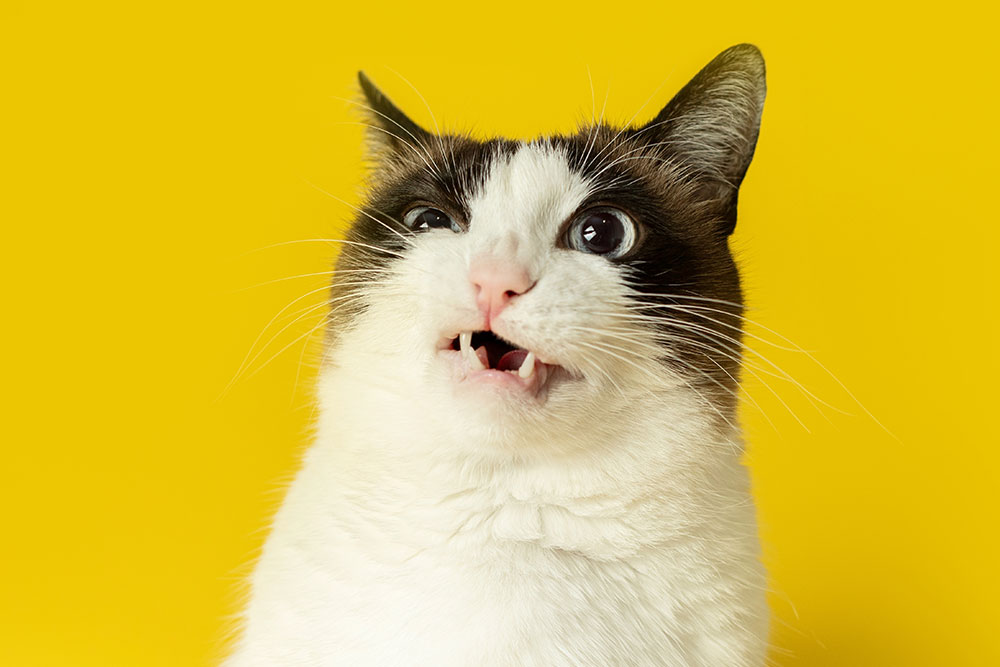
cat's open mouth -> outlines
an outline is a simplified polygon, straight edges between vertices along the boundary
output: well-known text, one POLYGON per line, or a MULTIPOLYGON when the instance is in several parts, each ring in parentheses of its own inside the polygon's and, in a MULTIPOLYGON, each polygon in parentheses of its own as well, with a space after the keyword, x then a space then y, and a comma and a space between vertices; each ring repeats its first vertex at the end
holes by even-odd
POLYGON ((555 367, 540 361, 532 351, 519 348, 490 331, 464 331, 449 341, 442 351, 450 357, 457 373, 457 379, 514 391, 522 391, 538 396, 547 383, 555 367))
POLYGON ((451 348, 461 353, 463 358, 469 365, 470 370, 494 370, 515 373, 524 378, 530 377, 534 373, 536 364, 535 355, 531 352, 518 348, 497 336, 491 331, 470 332, 462 333, 452 341, 451 348))

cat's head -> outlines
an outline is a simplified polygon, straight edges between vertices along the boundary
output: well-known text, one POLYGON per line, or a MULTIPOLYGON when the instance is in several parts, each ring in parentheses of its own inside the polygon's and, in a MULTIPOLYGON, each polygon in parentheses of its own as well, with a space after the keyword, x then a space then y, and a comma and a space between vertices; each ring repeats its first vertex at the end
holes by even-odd
POLYGON ((496 434, 556 423, 586 426, 641 400, 687 397, 711 419, 731 420, 734 411, 740 353, 742 301, 739 276, 727 243, 736 222, 737 194, 754 152, 765 94, 764 62, 755 46, 739 44, 716 57, 645 126, 618 129, 599 123, 570 136, 554 136, 527 142, 433 133, 415 124, 361 74, 375 163, 369 194, 345 241, 332 287, 331 363, 371 369, 372 375, 425 406, 428 414, 451 415, 466 427, 496 434))

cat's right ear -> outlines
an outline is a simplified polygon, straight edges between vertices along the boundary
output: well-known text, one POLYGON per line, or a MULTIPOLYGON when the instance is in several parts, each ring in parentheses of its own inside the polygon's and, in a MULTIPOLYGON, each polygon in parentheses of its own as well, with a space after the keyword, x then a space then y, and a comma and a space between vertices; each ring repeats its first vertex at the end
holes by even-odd
POLYGON ((394 158, 414 158, 423 155, 432 135, 406 116, 367 76, 364 72, 358 71, 358 79, 366 101, 368 137, 372 152, 377 159, 394 158))
POLYGON ((728 235, 735 227, 738 191, 753 156, 758 136, 766 90, 764 59, 759 50, 751 44, 740 44, 723 51, 698 73, 638 134, 646 133, 648 140, 670 147, 676 159, 682 160, 698 174, 705 198, 720 204, 724 232, 728 235))

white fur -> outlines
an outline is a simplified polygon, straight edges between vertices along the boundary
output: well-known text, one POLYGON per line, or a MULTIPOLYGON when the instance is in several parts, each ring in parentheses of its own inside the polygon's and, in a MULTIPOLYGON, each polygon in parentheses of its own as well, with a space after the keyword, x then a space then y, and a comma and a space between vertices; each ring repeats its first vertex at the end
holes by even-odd
POLYGON ((469 203, 471 228, 463 235, 440 229, 417 236, 387 283, 375 287, 366 313, 340 338, 320 381, 321 416, 316 439, 279 512, 253 577, 243 636, 228 665, 654 665, 733 667, 763 665, 767 628, 763 573, 759 563, 754 514, 739 438, 686 383, 651 358, 640 328, 627 339, 611 337, 606 314, 624 308, 627 291, 618 269, 602 258, 557 247, 559 228, 587 195, 589 185, 570 170, 561 152, 533 143, 494 165, 484 189, 469 203), (478 324, 475 296, 466 278, 471 260, 482 255, 522 264, 538 283, 507 308, 494 324, 498 333, 577 373, 577 379, 556 384, 542 405, 457 383, 436 352, 440 341, 478 324))

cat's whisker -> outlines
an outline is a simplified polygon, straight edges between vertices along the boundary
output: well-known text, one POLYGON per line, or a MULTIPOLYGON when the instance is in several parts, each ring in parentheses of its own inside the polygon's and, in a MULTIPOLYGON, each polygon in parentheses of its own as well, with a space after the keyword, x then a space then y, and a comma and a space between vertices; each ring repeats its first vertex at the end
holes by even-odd
MULTIPOLYGON (((582 345, 600 350, 604 353, 612 356, 646 374, 652 379, 657 382, 663 382, 664 378, 651 369, 615 352, 617 350, 629 353, 629 351, 622 348, 605 343, 599 343, 577 340, 576 344, 582 345)), ((688 382, 686 378, 678 378, 714 412, 733 429, 738 428, 723 413, 717 406, 693 386, 688 382)))
POLYGON ((590 125, 593 127, 597 125, 596 112, 596 101, 594 85, 592 74, 589 65, 585 65, 586 69, 591 97, 592 104, 590 125))
MULTIPOLYGON (((389 231, 399 238, 402 242, 408 246, 413 246, 413 239, 377 217, 372 215, 367 211, 336 196, 322 188, 308 181, 305 182, 318 191, 361 214, 375 222, 389 231)), ((375 211, 392 220, 393 218, 380 211, 375 211)))
MULTIPOLYGON (((638 136, 640 136, 653 128, 652 126, 658 125, 661 123, 654 123, 636 131, 628 138, 618 145, 627 145, 634 142, 638 136)), ((602 164, 600 169, 593 178, 598 178, 600 174, 603 174, 606 170, 602 164)), ((610 148, 614 146, 614 140, 605 145, 605 149, 610 148)), ((585 162, 584 164, 589 167, 590 166, 589 162, 585 162)), ((614 137, 617 139, 621 133, 620 133, 614 137)))
MULTIPOLYGON (((614 346, 602 341, 587 341, 578 339, 574 341, 574 345, 582 345, 609 355, 631 366, 655 382, 660 383, 664 381, 664 377, 659 374, 652 368, 641 364, 634 360, 617 353, 613 350, 619 350, 631 355, 632 352, 619 347, 614 346)), ((633 355, 641 361, 647 361, 647 359, 637 355, 633 355)))
MULTIPOLYGON (((776 373, 749 363, 746 359, 742 360, 743 365, 749 369, 753 368, 774 378, 789 382, 798 388, 826 419, 826 415, 816 406, 816 402, 838 412, 844 412, 827 403, 810 391, 779 366, 761 353, 740 340, 711 328, 686 321, 668 318, 643 315, 632 315, 624 316, 613 313, 605 313, 606 316, 619 317, 625 317, 631 321, 640 321, 656 324, 670 325, 682 331, 688 331, 704 336, 716 346, 725 343, 729 343, 759 358, 777 371, 776 373)), ((727 348, 732 354, 737 354, 737 350, 727 348)), ((739 327, 731 327, 736 330, 742 332, 739 327)), ((663 306, 667 304, 652 304, 656 306, 663 306)), ((718 322, 721 326, 725 324, 718 322)))
MULTIPOLYGON (((669 362, 685 363, 679 356, 670 354, 669 350, 643 341, 637 340, 633 337, 616 333, 605 328, 600 329, 596 328, 569 325, 566 330, 611 337, 621 341, 631 343, 652 353, 650 358, 657 359, 661 358, 669 362)), ((737 394, 730 388, 725 386, 716 379, 700 370, 697 375, 702 376, 736 398, 737 394)), ((717 362, 709 357, 712 362, 716 365, 738 386, 737 380, 717 362)), ((675 343, 680 342, 688 343, 692 342, 678 338, 673 338, 668 341, 662 341, 675 343)), ((623 347, 610 346, 615 349, 626 351, 623 347)), ((643 358, 633 350, 628 350, 643 358)), ((693 365, 687 367, 694 369, 693 365)))
MULTIPOLYGON (((273 324, 293 305, 317 293, 332 290, 331 285, 326 284, 321 287, 313 289, 294 299, 274 315, 264 327, 255 339, 235 374, 221 394, 220 398, 226 394, 274 341, 283 333, 308 314, 328 305, 351 299, 356 299, 360 296, 353 292, 324 299, 322 302, 309 306, 292 314, 293 319, 286 324, 265 343, 255 355, 253 354, 258 344, 273 324)), ((367 281, 353 281, 336 283, 339 287, 361 286, 368 287, 389 286, 389 283, 367 281)))
POLYGON ((608 83, 600 117, 596 123, 591 128, 582 162, 585 168, 589 166, 591 161, 590 155, 596 143, 597 138, 604 126, 603 124, 610 92, 610 80, 608 83))
POLYGON ((603 170, 596 175, 597 178, 607 170, 613 167, 626 162, 641 160, 647 160, 665 165, 669 167, 675 167, 679 165, 676 159, 668 158, 664 158, 656 156, 632 156, 634 157, 619 158, 614 161, 602 169, 603 170))
MULTIPOLYGON (((265 361, 250 374, 247 379, 253 378, 275 359, 292 346, 307 336, 311 336, 320 329, 330 324, 335 313, 344 308, 352 305, 352 299, 357 299, 358 295, 352 293, 332 298, 307 310, 311 312, 338 302, 341 302, 322 317, 321 321, 305 333, 297 337, 265 361)), ((252 366, 255 362, 278 336, 290 327, 304 318, 300 317, 287 325, 263 347, 256 357, 250 363, 248 367, 252 366)))
POLYGON ((739 310, 743 310, 743 305, 739 303, 717 298, 686 294, 667 293, 658 295, 667 298, 706 302, 723 305, 731 306, 739 310))
POLYGON ((625 162, 643 159, 651 159, 678 169, 678 174, 682 171, 683 163, 669 155, 636 155, 652 151, 656 153, 654 149, 661 146, 676 145, 689 145, 691 142, 682 142, 674 140, 666 140, 650 144, 640 144, 620 155, 615 156, 612 161, 602 166, 600 170, 596 172, 593 178, 598 179, 606 172, 610 170, 614 167, 625 162))
MULTIPOLYGON (((251 369, 256 362, 279 336, 286 330, 297 323, 306 319, 311 314, 321 310, 328 305, 324 302, 306 308, 298 312, 296 317, 266 343, 250 361, 244 371, 243 375, 251 369)), ((238 376, 234 379, 238 380, 242 378, 238 376)), ((254 372, 248 377, 253 377, 254 372)))
POLYGON ((305 333, 297 337, 292 341, 284 346, 276 353, 270 357, 264 362, 248 376, 248 380, 253 378, 271 363, 275 359, 290 347, 324 327, 329 323, 329 315, 327 315, 317 324, 311 328, 305 333))
MULTIPOLYGON (((756 409, 776 433, 778 429, 768 414, 751 393, 748 388, 735 377, 709 353, 712 349, 705 345, 705 349, 700 354, 706 358, 720 369, 734 384, 738 389, 738 393, 742 393, 747 399, 756 409)), ((732 360, 756 377, 756 373, 742 365, 740 359, 735 359, 727 354, 723 354, 723 356, 732 360)), ((762 382, 766 387, 774 393, 774 391, 766 382, 762 382)), ((689 344, 693 341, 684 341, 689 344)))
POLYGON ((592 371, 597 373, 605 379, 610 386, 614 388, 620 397, 627 399, 628 395, 625 390, 618 381, 603 368, 598 362, 588 355, 584 355, 584 359, 587 365, 592 371))
MULTIPOLYGON (((716 331, 689 322, 677 321, 660 317, 641 317, 642 321, 646 321, 653 324, 673 326, 682 332, 693 333, 702 337, 711 344, 697 341, 684 336, 654 335, 657 339, 666 344, 679 344, 690 345, 703 351, 700 353, 718 366, 718 362, 708 353, 714 353, 729 359, 743 368, 760 382, 783 406, 790 414, 807 432, 812 432, 800 417, 781 396, 757 371, 769 376, 786 381, 797 387, 824 418, 829 419, 816 403, 828 404, 817 397, 782 369, 775 364, 733 337, 725 336, 716 331), (738 353, 740 349, 747 349, 778 370, 780 374, 774 373, 750 363, 738 353), (727 347, 726 342, 736 345, 737 349, 727 347)), ((616 313, 601 313, 605 316, 616 316, 616 313)), ((773 426, 769 417, 761 410, 768 422, 773 426)), ((636 321, 635 316, 629 316, 630 321, 636 321)), ((726 374, 732 376, 720 366, 726 374)), ((747 396, 752 399, 747 391, 747 396)), ((746 391, 745 387, 740 388, 746 391)))
MULTIPOLYGON (((657 95, 666 83, 670 76, 669 74, 647 98, 639 108, 605 146, 594 157, 595 162, 600 159, 605 150, 614 145, 618 138, 622 136, 627 131, 631 129, 631 124, 635 119, 646 107, 656 94, 657 95)), ((590 166, 587 162, 585 168, 590 166)))
MULTIPOLYGON (((408 128, 387 114, 377 110, 370 106, 357 101, 337 96, 330 96, 333 98, 354 105, 391 123, 407 134, 422 150, 423 157, 426 157, 425 163, 429 162, 428 167, 431 172, 437 175, 441 174, 435 161, 431 153, 421 139, 417 136, 408 128)), ((413 144, 403 138, 393 134, 392 136, 419 155, 420 153, 413 144)), ((372 130, 384 129, 368 124, 364 124, 372 130)), ((437 124, 432 112, 432 118, 437 132, 437 124)))
MULTIPOLYGON (((749 373, 770 391, 795 420, 807 433, 812 433, 806 424, 774 388, 755 371, 755 366, 747 362, 745 358, 739 356, 726 346, 721 346, 730 352, 719 349, 717 341, 712 341, 716 345, 711 345, 683 337, 675 338, 685 344, 694 346, 704 350, 703 355, 716 363, 709 353, 718 354, 735 362, 744 370, 749 373)), ((776 426, 767 414, 751 396, 746 387, 740 384, 740 388, 750 398, 773 429, 777 431, 776 426)), ((764 372, 767 374, 782 379, 787 379, 777 375, 764 372)), ((724 372, 729 375, 728 371, 724 372)))
POLYGON ((243 373, 253 352, 257 345, 274 322, 293 305, 301 301, 318 292, 329 290, 329 285, 324 286, 309 291, 288 303, 271 318, 254 340, 244 358, 233 377, 223 390, 219 398, 224 397, 234 385, 243 373))
MULTIPOLYGON (((774 377, 790 382, 800 390, 820 413, 825 418, 829 419, 816 404, 818 403, 841 414, 848 414, 817 396, 794 378, 786 371, 759 351, 747 345, 742 341, 711 328, 702 326, 695 323, 667 320, 671 322, 677 322, 675 326, 697 330, 713 337, 730 342, 741 347, 762 360, 777 371, 777 375, 763 369, 757 369, 774 377)), ((783 347, 772 343, 738 326, 729 324, 699 312, 692 311, 688 307, 671 304, 646 304, 643 308, 656 309, 666 309, 697 316, 724 327, 732 329, 761 342, 773 345, 779 349, 794 352, 806 352, 803 350, 783 347)), ((755 322, 741 315, 715 309, 715 312, 739 318, 758 326, 755 322)))
POLYGON ((446 150, 442 136, 441 130, 434 113, 426 99, 413 83, 397 71, 387 67, 387 69, 395 75, 411 88, 421 101, 431 117, 432 123, 434 127, 434 136, 437 140, 442 154, 448 156, 450 162, 449 167, 452 172, 457 171, 457 164, 455 163, 453 151, 450 153, 446 150))
MULTIPOLYGON (((431 153, 422 142, 414 137, 420 147, 419 149, 406 139, 391 131, 386 128, 359 121, 342 121, 334 124, 340 125, 359 126, 367 128, 371 131, 380 133, 392 138, 399 142, 402 146, 407 147, 426 167, 428 172, 439 178, 441 174, 441 171, 434 161, 431 153)), ((395 120, 385 117, 391 122, 398 125, 395 120)), ((406 128, 402 128, 411 136, 414 136, 406 128)))
MULTIPOLYGON (((653 359, 661 359, 669 363, 685 363, 681 357, 671 354, 665 348, 634 339, 634 331, 621 329, 611 330, 607 328, 596 329, 586 327, 570 326, 566 329, 606 336, 637 345, 641 348, 650 352, 653 359)), ((657 336, 656 339, 662 344, 675 344, 690 345, 699 349, 718 353, 717 349, 699 342, 680 337, 657 336)), ((697 375, 702 376, 710 382, 718 386, 735 397, 736 395, 732 389, 723 385, 715 378, 692 366, 686 366, 693 370, 698 370, 697 375)), ((735 386, 741 388, 737 380, 711 356, 700 351, 698 353, 705 357, 722 372, 732 380, 735 386)), ((721 353, 725 357, 740 365, 740 359, 729 354, 721 353)), ((748 398, 756 404, 752 397, 748 393, 748 398)))
POLYGON ((699 354, 715 366, 732 381, 735 390, 720 382, 706 371, 687 362, 679 355, 674 355, 669 358, 670 362, 679 363, 695 373, 695 377, 702 377, 717 386, 738 401, 740 391, 773 427, 775 426, 768 415, 745 387, 711 354, 718 354, 745 368, 745 363, 737 356, 719 350, 709 345, 688 339, 682 336, 672 337, 663 336, 657 338, 661 343, 673 346, 678 345, 696 347, 699 354))
POLYGON ((601 361, 601 355, 606 353, 597 347, 589 350, 578 350, 578 354, 581 360, 581 371, 585 377, 592 377, 596 374, 612 387, 623 400, 630 400, 639 395, 651 395, 655 393, 652 385, 644 385, 640 387, 633 386, 626 390, 615 376, 609 373, 601 361), (598 353, 594 355, 590 350, 598 353))
POLYGON ((277 339, 286 331, 291 328, 304 319, 310 314, 321 310, 339 301, 346 301, 355 295, 344 295, 344 296, 327 299, 298 311, 296 316, 270 337, 266 343, 262 345, 257 353, 246 365, 246 371, 253 367, 254 364, 277 339))
MULTIPOLYGON (((752 374, 760 379, 734 351, 720 351, 715 347, 698 341, 694 341, 681 336, 659 336, 653 335, 660 343, 689 345, 699 348, 699 353, 720 369, 761 413, 764 417, 773 427, 773 423, 765 412, 745 387, 741 386, 737 379, 714 358, 709 352, 718 354, 745 368, 752 374)), ((598 329, 574 326, 569 326, 569 330, 575 330, 607 336, 638 345, 643 349, 648 350, 656 356, 664 355, 664 349, 646 341, 635 340, 635 332, 627 329, 612 329, 604 328, 598 329)), ((708 376, 710 380, 735 396, 732 390, 718 383, 715 379, 708 376)), ((761 382, 777 396, 776 392, 765 382, 761 378, 761 382)), ((668 355, 672 361, 676 359, 668 355)))
POLYGON ((286 276, 269 280, 235 290, 237 293, 251 290, 270 285, 288 281, 313 277, 326 276, 332 276, 335 272, 333 269, 327 271, 313 272, 309 273, 286 276))
MULTIPOLYGON (((784 347, 745 331, 752 337, 760 341, 777 348, 783 350, 801 353, 814 363, 839 385, 842 390, 881 428, 892 437, 898 440, 896 436, 881 423, 847 387, 836 375, 825 366, 811 353, 783 335, 754 320, 741 315, 731 314, 742 319, 748 323, 769 333, 788 343, 791 347, 784 347)), ((823 402, 828 407, 843 414, 847 413, 835 407, 823 402)), ((686 296, 682 298, 701 300, 718 301, 709 299, 700 299, 696 297, 686 296)), ((762 356, 755 349, 754 352, 758 356, 762 356)))
POLYGON ((364 248, 401 259, 405 256, 398 252, 359 242, 344 239, 324 238, 314 238, 310 239, 297 239, 270 244, 253 250, 248 251, 244 254, 250 254, 278 247, 308 243, 322 243, 346 245, 364 248))

